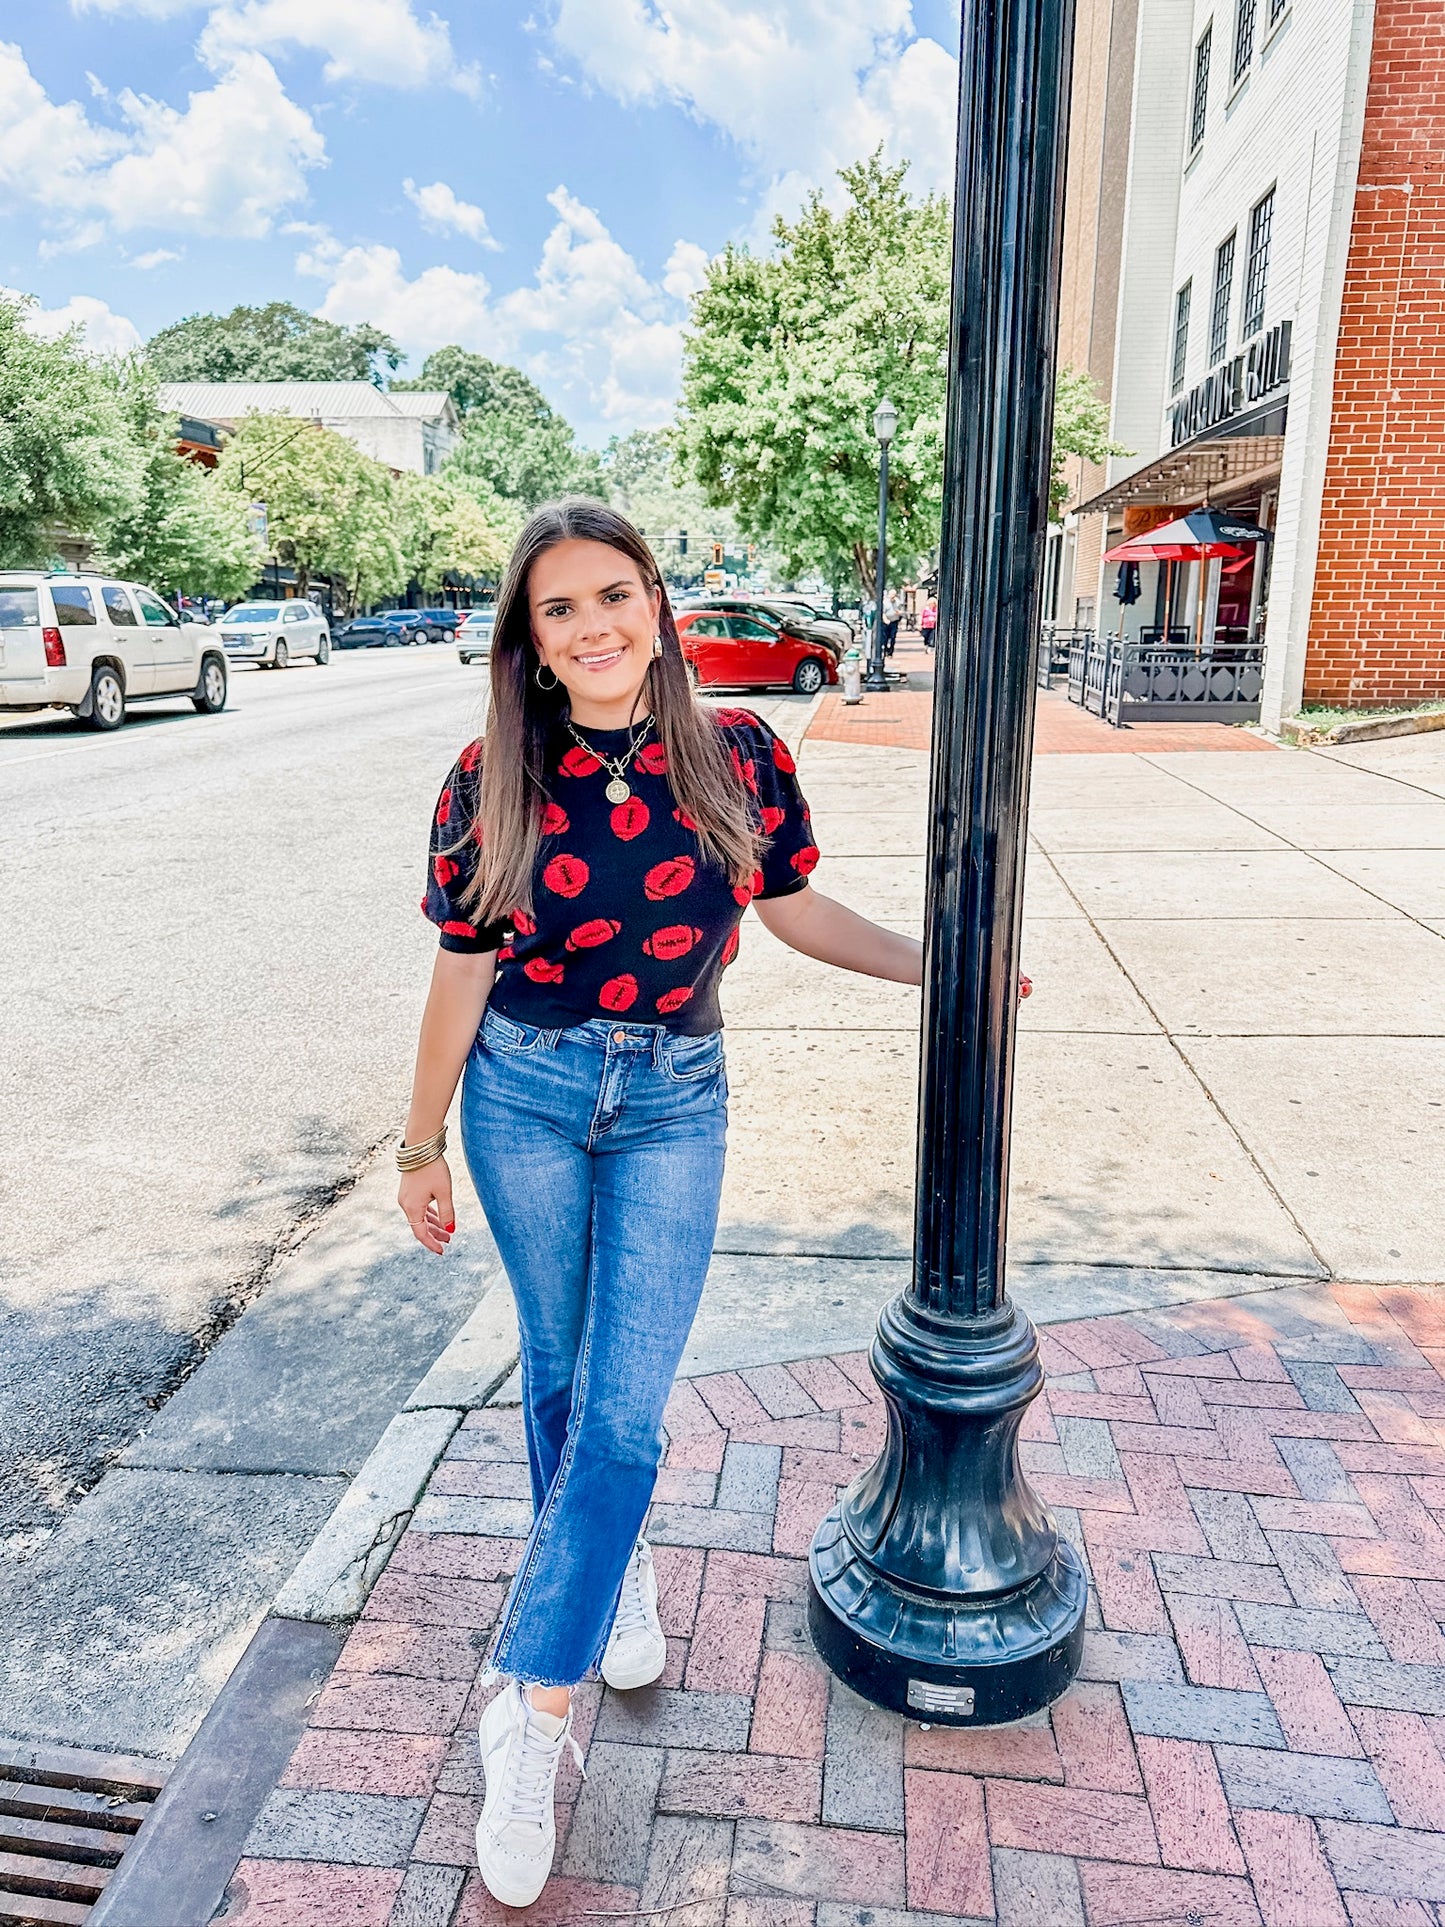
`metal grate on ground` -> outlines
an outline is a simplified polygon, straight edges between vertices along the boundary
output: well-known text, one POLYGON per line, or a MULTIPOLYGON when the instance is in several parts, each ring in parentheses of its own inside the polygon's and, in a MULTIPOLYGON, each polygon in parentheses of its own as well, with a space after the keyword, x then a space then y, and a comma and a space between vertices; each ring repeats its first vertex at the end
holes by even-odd
POLYGON ((149 1813, 166 1782, 168 1768, 147 1759, 0 1740, 0 1927, 82 1927, 149 1813))

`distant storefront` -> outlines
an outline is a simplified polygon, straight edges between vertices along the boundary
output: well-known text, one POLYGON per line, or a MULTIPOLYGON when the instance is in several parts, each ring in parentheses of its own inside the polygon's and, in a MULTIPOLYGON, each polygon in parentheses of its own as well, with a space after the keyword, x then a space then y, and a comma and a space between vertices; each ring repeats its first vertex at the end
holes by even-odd
POLYGON ((1076 472, 1074 505, 1053 537, 1050 614, 1128 638, 1263 639, 1268 647, 1263 719, 1273 727, 1307 700, 1359 706, 1445 695, 1445 544, 1437 536, 1445 503, 1445 320, 1439 291, 1445 232, 1445 96, 1432 79, 1445 70, 1445 12, 1403 0, 1201 0, 1181 10, 1175 0, 1081 0, 1082 57, 1094 100, 1098 128, 1076 174, 1100 199, 1093 221, 1066 223, 1064 359, 1095 343, 1093 370, 1111 399, 1112 439, 1134 451, 1089 474, 1076 472), (1099 561, 1107 550, 1205 502, 1251 519, 1274 534, 1244 558, 1142 564, 1131 581, 1099 561), (1095 345, 1103 334, 1111 350, 1106 377, 1095 345))

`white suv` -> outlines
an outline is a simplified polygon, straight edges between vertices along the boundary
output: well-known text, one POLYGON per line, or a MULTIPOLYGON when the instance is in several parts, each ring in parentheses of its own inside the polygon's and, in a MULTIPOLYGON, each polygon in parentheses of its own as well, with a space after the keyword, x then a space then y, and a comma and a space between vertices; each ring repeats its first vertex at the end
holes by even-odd
POLYGON ((329 662, 331 649, 329 626, 319 607, 305 599, 243 603, 221 615, 215 626, 229 659, 257 661, 262 667, 284 669, 292 658, 310 656, 323 665, 329 662))
POLYGON ((225 708, 228 670, 210 629, 180 622, 175 612, 151 589, 84 572, 0 571, 0 712, 64 706, 99 730, 116 729, 123 723, 129 702, 188 696, 198 711, 211 714, 225 708))

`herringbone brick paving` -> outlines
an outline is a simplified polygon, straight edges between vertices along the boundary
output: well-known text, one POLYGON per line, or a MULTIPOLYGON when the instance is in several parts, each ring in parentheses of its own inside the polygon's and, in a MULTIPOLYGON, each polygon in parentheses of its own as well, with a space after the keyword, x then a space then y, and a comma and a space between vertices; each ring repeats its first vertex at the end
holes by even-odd
MULTIPOLYGON (((1045 1328, 1048 1389, 1027 1415, 1022 1452, 1035 1484, 1087 1558, 1093 1582, 1082 1678, 1049 1712, 1006 1730, 931 1729, 875 1710, 830 1680, 812 1654, 803 1624, 804 1556, 814 1524, 880 1445, 884 1414, 862 1354, 727 1374, 680 1384, 668 1410, 669 1449, 651 1521, 670 1658, 660 1686, 631 1696, 581 1689, 577 1725, 588 1752, 588 1779, 563 1769, 557 1874, 531 1916, 548 1923, 646 1917, 689 1927, 1134 1927, 1440 1927, 1445 1902, 1445 1292, 1336 1285, 1045 1328)), ((471 1871, 480 1790, 474 1726, 486 1694, 475 1685, 527 1511, 519 1414, 470 1413, 346 1648, 283 1779, 257 1823, 222 1910, 228 1923, 321 1927, 491 1927, 507 1918, 471 1871)))

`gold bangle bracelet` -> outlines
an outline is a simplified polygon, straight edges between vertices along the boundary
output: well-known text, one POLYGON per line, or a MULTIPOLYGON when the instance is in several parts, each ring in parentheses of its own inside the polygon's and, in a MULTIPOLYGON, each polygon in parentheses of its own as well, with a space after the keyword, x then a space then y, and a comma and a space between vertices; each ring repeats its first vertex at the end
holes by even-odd
POLYGON ((415 1145, 400 1144, 396 1151, 397 1168, 404 1174, 420 1169, 443 1155, 447 1144, 447 1129, 445 1123, 438 1132, 431 1137, 415 1145))

